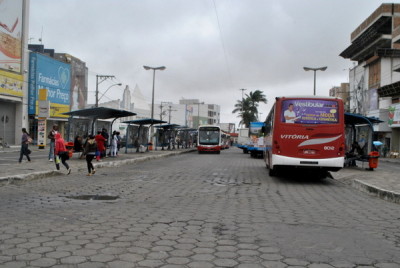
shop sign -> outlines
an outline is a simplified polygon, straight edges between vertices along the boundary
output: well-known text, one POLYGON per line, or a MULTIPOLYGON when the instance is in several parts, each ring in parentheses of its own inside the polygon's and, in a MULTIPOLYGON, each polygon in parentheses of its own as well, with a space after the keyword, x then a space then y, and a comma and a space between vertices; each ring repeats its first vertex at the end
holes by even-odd
POLYGON ((388 111, 388 118, 389 116, 388 125, 391 127, 400 127, 400 104, 395 105, 389 106, 388 111))
POLYGON ((47 89, 47 99, 50 103, 50 117, 67 117, 69 116, 62 114, 70 111, 70 92, 71 84, 70 65, 37 53, 30 53, 29 98, 28 102, 29 106, 29 114, 33 114, 38 115, 39 111, 39 95, 39 89, 47 89))

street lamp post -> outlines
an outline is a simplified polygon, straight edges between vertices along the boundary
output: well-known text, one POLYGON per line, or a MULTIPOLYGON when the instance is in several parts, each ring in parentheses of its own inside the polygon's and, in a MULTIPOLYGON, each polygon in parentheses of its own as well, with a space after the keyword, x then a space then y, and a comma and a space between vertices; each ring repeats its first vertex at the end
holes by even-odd
POLYGON ((98 103, 102 97, 106 94, 109 89, 114 86, 120 86, 123 84, 121 83, 117 83, 115 84, 114 84, 108 87, 106 91, 99 97, 101 98, 98 98, 96 103, 98 104, 98 103))
POLYGON ((323 67, 315 68, 308 67, 304 67, 302 68, 306 71, 314 71, 314 97, 316 94, 316 71, 325 71, 327 68, 327 66, 323 67))
POLYGON ((152 98, 151 115, 151 119, 155 118, 154 117, 154 99, 155 83, 155 71, 158 70, 164 70, 167 68, 164 66, 158 67, 154 67, 144 66, 142 67, 146 70, 153 70, 153 79, 152 94, 152 98))
MULTIPOLYGON (((155 71, 158 70, 165 70, 166 68, 165 66, 155 67, 144 66, 142 67, 146 70, 153 70, 153 80, 152 93, 152 97, 151 114, 151 119, 154 119, 154 100, 155 82, 155 71)), ((151 129, 151 136, 150 141, 153 138, 154 128, 152 124, 151 129)))
POLYGON ((99 91, 98 89, 98 85, 104 81, 110 78, 112 79, 116 77, 113 75, 96 75, 96 93, 95 98, 96 104, 95 102, 95 107, 98 107, 98 102, 99 100, 98 95, 99 91), (99 79, 100 77, 101 81, 99 83, 99 79))

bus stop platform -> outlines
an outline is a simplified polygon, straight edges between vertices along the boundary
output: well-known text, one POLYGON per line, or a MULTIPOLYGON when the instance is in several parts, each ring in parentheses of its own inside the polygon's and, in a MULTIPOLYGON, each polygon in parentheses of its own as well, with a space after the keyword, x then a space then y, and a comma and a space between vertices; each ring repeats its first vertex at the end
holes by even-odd
POLYGON ((336 172, 331 172, 331 176, 336 180, 353 187, 363 192, 365 192, 380 198, 391 202, 400 204, 400 179, 399 175, 400 158, 379 158, 379 163, 385 163, 385 166, 389 166, 391 168, 378 167, 372 171, 368 170, 368 163, 364 163, 364 167, 360 162, 357 161, 358 167, 346 167, 336 172))

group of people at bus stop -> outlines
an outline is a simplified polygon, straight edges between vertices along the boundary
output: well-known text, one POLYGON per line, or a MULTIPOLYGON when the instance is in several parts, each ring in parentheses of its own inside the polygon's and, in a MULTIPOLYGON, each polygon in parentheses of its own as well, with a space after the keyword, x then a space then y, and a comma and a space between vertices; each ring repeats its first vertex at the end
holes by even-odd
MULTIPOLYGON (((57 125, 54 125, 49 133, 47 137, 50 141, 49 146, 49 153, 48 158, 50 162, 54 162, 57 170, 60 170, 60 163, 66 168, 68 175, 72 171, 67 161, 69 160, 71 150, 82 153, 80 158, 85 158, 87 163, 88 176, 94 175, 96 172, 92 163, 93 160, 102 161, 101 159, 108 156, 117 158, 120 147, 121 137, 119 131, 114 131, 110 138, 105 127, 95 135, 87 135, 86 137, 76 136, 73 144, 73 148, 68 148, 67 144, 60 133, 57 125), (109 152, 107 155, 107 149, 109 146, 109 152)), ((28 145, 33 142, 28 133, 24 127, 22 131, 20 156, 19 161, 20 164, 25 155, 29 163, 31 160, 30 155, 31 151, 29 150, 28 145)))

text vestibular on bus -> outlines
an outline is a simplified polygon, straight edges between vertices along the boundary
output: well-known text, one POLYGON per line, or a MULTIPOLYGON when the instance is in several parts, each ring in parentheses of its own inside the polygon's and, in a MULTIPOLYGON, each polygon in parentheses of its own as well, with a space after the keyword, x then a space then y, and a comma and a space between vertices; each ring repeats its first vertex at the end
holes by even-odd
POLYGON ((197 149, 199 153, 206 152, 214 152, 219 154, 221 150, 221 130, 219 126, 207 125, 202 125, 204 126, 199 126, 198 131, 198 136, 197 149))
POLYGON ((266 147, 264 158, 271 176, 276 175, 277 170, 283 167, 289 167, 313 168, 328 171, 336 171, 342 168, 344 164, 345 148, 345 129, 343 101, 339 98, 327 97, 305 96, 291 97, 278 97, 275 102, 265 121, 264 134, 264 143, 266 147))

